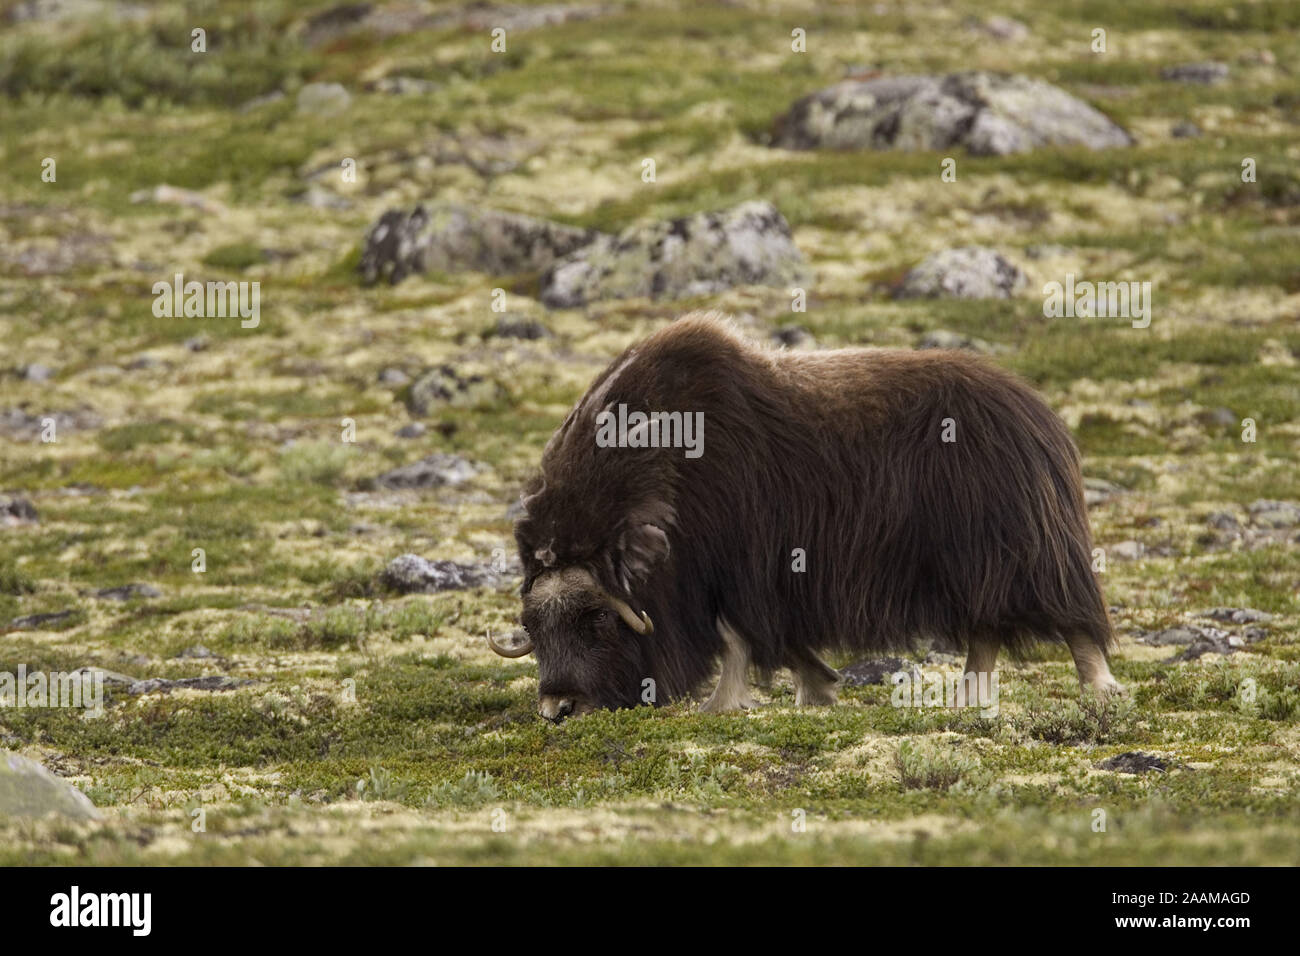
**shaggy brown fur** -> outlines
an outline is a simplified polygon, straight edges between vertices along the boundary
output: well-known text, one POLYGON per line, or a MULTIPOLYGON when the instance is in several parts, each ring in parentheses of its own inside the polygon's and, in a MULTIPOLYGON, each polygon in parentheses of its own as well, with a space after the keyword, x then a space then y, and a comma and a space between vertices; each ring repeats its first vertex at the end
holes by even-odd
POLYGON ((515 531, 525 572, 523 620, 539 663, 541 696, 575 700, 577 708, 629 706, 643 699, 644 678, 654 679, 656 703, 696 691, 725 649, 720 626, 740 637, 757 669, 818 666, 816 650, 879 652, 908 648, 921 635, 952 645, 1023 651, 1033 640, 1070 641, 1072 651, 1104 662, 1112 637, 1101 590, 1091 567, 1091 544, 1077 452, 1065 425, 1028 385, 981 359, 960 352, 851 349, 804 353, 756 347, 715 317, 694 315, 676 321, 625 352, 600 375, 548 444, 515 531), (704 455, 691 460, 678 448, 598 448, 596 415, 620 403, 645 411, 704 412, 704 455), (609 610, 610 596, 651 617, 654 631, 641 636, 609 610), (795 548, 806 552, 806 571, 793 570, 795 548), (945 419, 952 419, 956 441, 941 441, 945 419))

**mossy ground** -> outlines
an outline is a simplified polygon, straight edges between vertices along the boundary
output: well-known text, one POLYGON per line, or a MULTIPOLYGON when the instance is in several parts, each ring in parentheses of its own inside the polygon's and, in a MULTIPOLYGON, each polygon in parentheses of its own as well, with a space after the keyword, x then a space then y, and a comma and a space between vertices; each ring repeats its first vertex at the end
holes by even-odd
POLYGON ((311 48, 294 29, 326 3, 168 4, 141 20, 21 25, 0 33, 0 368, 40 362, 57 370, 43 385, 4 372, 1 408, 97 415, 53 442, 0 436, 0 489, 30 496, 41 523, 0 530, 0 619, 72 609, 58 624, 0 635, 0 670, 102 666, 143 678, 226 673, 258 681, 241 691, 116 697, 102 720, 64 711, 0 711, 0 745, 32 756, 80 785, 107 816, 97 824, 0 822, 0 862, 173 863, 1296 863, 1300 855, 1300 556, 1285 537, 1254 550, 1211 546, 1205 516, 1265 497, 1300 500, 1300 345, 1299 9, 1292 3, 917 4, 613 4, 602 17, 510 34, 507 55, 491 54, 487 32, 451 25, 394 37, 354 33, 311 48), (518 600, 509 589, 399 598, 378 586, 378 571, 399 552, 482 562, 512 545, 505 512, 551 431, 607 359, 677 314, 700 305, 750 316, 763 328, 798 321, 824 345, 910 346, 928 329, 953 329, 1005 347, 996 360, 1032 379, 1077 434, 1088 473, 1125 489, 1090 512, 1099 546, 1138 539, 1151 557, 1109 563, 1103 579, 1122 643, 1113 668, 1131 695, 1102 708, 1079 696, 1069 658, 1056 648, 1002 670, 1000 716, 889 707, 887 688, 846 689, 837 708, 800 710, 782 676, 745 715, 700 715, 689 705, 592 715, 556 728, 535 718, 535 666, 493 657, 482 635, 511 626, 518 600), (431 276, 364 290, 354 274, 363 230, 383 209, 432 197, 452 198, 604 228, 763 197, 782 209, 815 273, 806 314, 791 315, 787 290, 752 288, 682 303, 627 301, 550 314, 527 296, 535 277, 431 276), (837 81, 852 67, 894 72, 1008 68, 1064 85, 1132 128, 1141 144, 1126 151, 1045 150, 1009 158, 958 157, 958 181, 941 184, 938 154, 773 152, 761 139, 792 99, 837 81), (892 302, 889 285, 933 249, 977 242, 1007 250, 1031 271, 1030 293, 1010 303, 892 302), (410 415, 379 369, 417 370, 444 361, 489 372, 505 390, 493 405, 433 413, 425 438, 394 437, 410 415), (1272 612, 1267 638, 1234 655, 1176 664, 1132 637, 1220 605, 1272 612), (1045 319, 1037 288, 1065 273, 1154 282, 1153 322, 1045 319), (261 282, 262 324, 243 330, 236 319, 156 319, 150 286, 173 275, 261 282), (362 479, 438 450, 487 466, 456 490, 403 494, 360 491, 362 479), (467 164, 417 162, 435 143, 493 137, 509 146, 516 167, 486 175, 467 164), (542 319, 557 335, 534 343, 492 337, 491 289, 505 285, 511 312, 542 319), (342 116, 298 115, 293 91, 311 80, 344 82, 354 99, 342 116), (1206 58, 1232 64, 1228 82, 1200 88, 1160 80, 1161 67, 1206 58), (1097 761, 1130 749, 1163 755, 1171 771, 1134 777, 1096 769, 1097 761), (161 182, 202 192, 217 212, 129 199, 161 182), (1000 43, 967 24, 993 11, 1022 19, 1030 36, 1000 43), (392 73, 434 81, 437 91, 403 96, 367 91, 366 82, 392 73), (74 243, 87 254, 63 268, 33 270, 14 257, 74 243), (138 580, 159 587, 162 597, 113 603, 92 592, 138 580), (1220 407, 1258 422, 1256 443, 1205 416, 1220 407), (323 211, 297 201, 311 182, 351 204, 323 211), (189 52, 192 27, 208 29, 209 53, 189 52), (792 28, 808 30, 808 54, 790 53, 792 28), (1202 137, 1174 140, 1169 129, 1189 119, 1202 137), (1109 31, 1105 56, 1088 49, 1096 27, 1109 31), (246 101, 282 88, 286 98, 241 110, 246 101), (357 184, 336 173, 345 157, 357 159, 357 184), (656 159, 658 182, 640 181, 643 157, 656 159), (200 642, 220 659, 176 658, 200 642), (342 418, 356 421, 357 442, 341 444, 342 418), (1246 157, 1258 162, 1258 183, 1240 181, 1246 157), (57 160, 57 183, 41 181, 43 158, 57 160), (206 550, 207 572, 191 571, 192 549, 206 550))

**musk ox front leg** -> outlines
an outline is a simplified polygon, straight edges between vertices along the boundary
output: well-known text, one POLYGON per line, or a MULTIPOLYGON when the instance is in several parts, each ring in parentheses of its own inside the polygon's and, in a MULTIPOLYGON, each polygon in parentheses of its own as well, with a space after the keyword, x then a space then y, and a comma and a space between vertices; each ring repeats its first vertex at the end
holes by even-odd
POLYGON ((796 706, 828 706, 836 703, 838 686, 841 681, 840 675, 821 660, 815 653, 799 647, 788 652, 786 666, 792 671, 796 690, 796 706))
POLYGON ((1066 636, 1067 644, 1074 660, 1081 685, 1103 694, 1121 694, 1125 692, 1124 687, 1116 681, 1109 669, 1106 653, 1103 645, 1090 635, 1079 633, 1073 633, 1066 636))
POLYGON ((996 637, 988 635, 971 636, 968 642, 967 658, 962 679, 958 684, 954 703, 956 707, 978 706, 983 707, 995 704, 993 677, 996 667, 996 660, 1002 642, 996 637))
POLYGON ((700 711, 718 713, 751 708, 755 706, 755 702, 749 692, 748 677, 751 656, 748 644, 731 628, 719 621, 718 629, 725 646, 722 662, 722 670, 717 687, 709 698, 700 705, 700 711))

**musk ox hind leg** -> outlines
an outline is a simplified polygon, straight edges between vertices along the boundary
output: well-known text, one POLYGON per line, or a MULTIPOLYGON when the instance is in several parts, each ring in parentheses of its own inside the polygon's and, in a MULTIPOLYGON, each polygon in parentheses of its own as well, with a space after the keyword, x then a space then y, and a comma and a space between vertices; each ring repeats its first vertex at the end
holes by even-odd
POLYGON ((1103 694, 1121 694, 1125 692, 1123 686, 1116 681, 1110 671, 1106 654, 1104 648, 1090 635, 1078 632, 1072 632, 1066 635, 1066 641, 1075 663, 1081 685, 1103 694))
POLYGON ((805 649, 800 648, 789 651, 785 664, 793 673, 796 692, 796 706, 828 706, 836 703, 838 686, 841 681, 840 675, 826 664, 814 653, 805 649))
POLYGON ((718 713, 752 708, 756 705, 749 691, 748 678, 751 656, 748 644, 731 628, 719 620, 718 629, 725 646, 722 662, 722 672, 717 686, 712 695, 700 705, 700 711, 718 713))
POLYGON ((993 677, 996 667, 996 661, 1002 642, 995 636, 985 634, 971 636, 968 641, 967 658, 962 678, 957 685, 954 703, 956 707, 978 706, 984 707, 997 703, 992 698, 996 693, 993 677))

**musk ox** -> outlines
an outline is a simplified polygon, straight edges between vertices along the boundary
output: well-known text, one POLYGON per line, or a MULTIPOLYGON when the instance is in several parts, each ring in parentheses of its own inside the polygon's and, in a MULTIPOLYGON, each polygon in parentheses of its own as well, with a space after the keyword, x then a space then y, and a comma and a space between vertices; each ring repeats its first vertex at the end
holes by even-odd
POLYGON ((966 676, 992 673, 999 648, 1021 653, 1036 639, 1066 643, 1085 687, 1118 691, 1106 661, 1113 634, 1094 571, 1078 454, 1066 427, 1029 385, 983 360, 962 352, 857 349, 797 353, 750 344, 729 322, 711 315, 689 315, 627 350, 599 376, 546 445, 539 474, 526 486, 515 531, 524 573, 522 631, 511 642, 488 641, 503 657, 536 654, 541 715, 556 721, 593 710, 664 702, 695 692, 722 661, 720 683, 702 708, 723 711, 749 705, 748 671, 792 670, 798 705, 833 704, 839 676, 817 656, 819 651, 896 652, 923 636, 967 651, 966 676))

